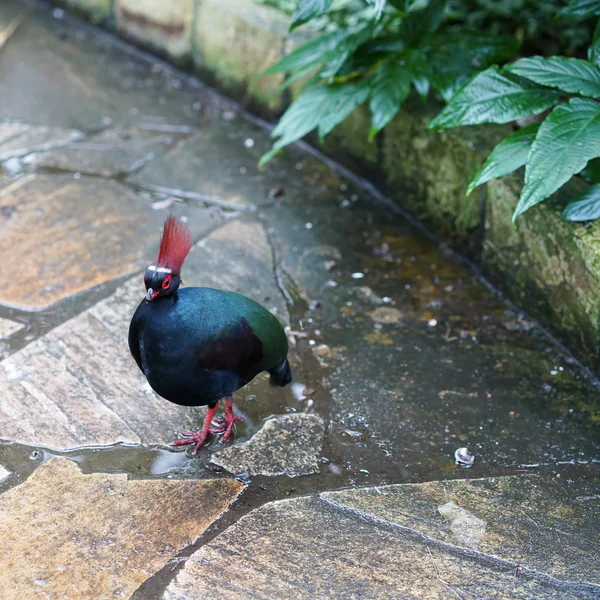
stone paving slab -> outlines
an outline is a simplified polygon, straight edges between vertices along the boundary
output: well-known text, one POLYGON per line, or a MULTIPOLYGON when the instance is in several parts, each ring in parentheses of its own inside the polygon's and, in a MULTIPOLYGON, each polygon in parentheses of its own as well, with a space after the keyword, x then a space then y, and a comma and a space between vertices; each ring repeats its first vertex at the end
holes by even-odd
POLYGON ((323 419, 317 415, 298 413, 297 414, 281 415, 267 421, 262 428, 250 440, 230 446, 212 455, 211 462, 222 467, 231 473, 246 473, 250 475, 259 475, 270 476, 285 475, 292 477, 309 475, 319 472, 320 462, 320 453, 323 441, 324 429, 323 419))
POLYGON ((10 476, 11 474, 11 472, 1 465, 0 466, 0 483, 10 476))
MULTIPOLYGON (((4 390, 0 410, 0 438, 56 448, 71 448, 92 445, 108 445, 120 442, 154 444, 169 443, 179 430, 199 428, 201 416, 197 410, 174 405, 154 394, 129 355, 127 336, 130 318, 144 294, 140 276, 136 276, 107 298, 0 362, 0 386, 4 390)), ((264 230, 258 223, 233 221, 219 229, 192 250, 184 268, 183 277, 187 283, 228 288, 233 283, 232 274, 237 274, 236 288, 263 302, 267 293, 271 304, 284 323, 288 320, 284 301, 274 279, 273 259, 264 230)), ((158 231, 145 240, 149 245, 157 246, 159 237, 158 231)), ((148 264, 154 256, 154 248, 145 255, 148 264)), ((268 388, 267 380, 261 380, 260 385, 268 388)))
MULTIPOLYGON (((39 175, 31 174, 18 179, 0 190, 0 252, 7 263, 20 265, 19 277, 9 279, 0 292, 0 304, 31 310, 43 309, 68 296, 117 277, 121 277, 144 268, 154 258, 162 224, 168 212, 164 210, 154 210, 149 202, 118 183, 85 177, 78 179, 65 175, 39 175)), ((195 236, 207 231, 220 221, 213 212, 191 205, 187 207, 173 205, 175 215, 186 213, 195 236)))
POLYGON ((53 459, 33 472, 27 481, 0 495, 0 596, 5 600, 60 598, 64 600, 103 600, 107 598, 129 598, 138 586, 162 567, 183 548, 194 542, 211 523, 221 515, 242 491, 243 485, 232 479, 219 479, 194 481, 150 480, 129 480, 125 474, 81 474, 75 462, 65 459, 53 459))
POLYGON ((65 147, 47 152, 38 157, 34 164, 44 167, 106 177, 129 174, 159 156, 167 149, 175 144, 179 135, 156 132, 130 127, 107 130, 82 141, 71 143, 65 147))
POLYGON ((37 152, 64 145, 79 139, 83 137, 83 133, 77 130, 28 125, 23 123, 0 123, 0 161, 4 161, 10 158, 23 156, 32 152, 37 152))
POLYGON ((6 338, 20 330, 24 327, 24 324, 8 319, 4 318, 0 318, 0 339, 6 338))
POLYGON ((411 485, 407 484, 323 493, 322 497, 335 503, 396 525, 420 532, 428 538, 494 556, 508 561, 519 562, 523 567, 566 581, 596 583, 600 596, 600 562, 593 557, 600 557, 600 542, 597 525, 600 521, 600 485, 596 482, 577 480, 566 481, 533 475, 468 480, 437 481, 411 485))
POLYGON ((96 23, 101 23, 110 17, 111 11, 112 0, 61 0, 60 4, 65 5, 69 8, 84 12, 84 13, 91 22, 96 23))
POLYGON ((221 203, 242 208, 251 208, 272 202, 265 189, 265 174, 256 168, 258 157, 254 139, 225 124, 208 124, 197 133, 181 143, 130 179, 132 183, 149 189, 172 190, 173 194, 187 197, 202 196, 221 203), (214 177, 215 172, 219 172, 219 178, 214 177))
POLYGON ((513 563, 482 560, 479 555, 456 552, 410 532, 391 528, 383 521, 379 523, 314 496, 269 503, 251 512, 195 553, 165 592, 163 600, 203 600, 219 596, 234 600, 263 598, 310 599, 417 598, 423 599, 470 598, 511 598, 562 599, 580 597, 593 598, 592 593, 563 587, 549 587, 540 580, 516 575, 518 556, 513 563))
MULTIPOLYGON (((110 125, 190 126, 198 122, 199 112, 196 104, 203 93, 198 90, 182 89, 183 77, 161 68, 150 70, 148 62, 133 58, 107 39, 106 34, 82 28, 79 22, 62 19, 50 19, 44 11, 32 10, 14 35, 0 52, 0 114, 3 118, 52 127, 62 127, 92 133, 110 125), (30 90, 39 90, 43 82, 43 93, 31 93, 30 90)), ((3 0, 0 16, 0 29, 24 9, 20 0, 3 0)), ((202 98, 202 106, 210 104, 202 98)))

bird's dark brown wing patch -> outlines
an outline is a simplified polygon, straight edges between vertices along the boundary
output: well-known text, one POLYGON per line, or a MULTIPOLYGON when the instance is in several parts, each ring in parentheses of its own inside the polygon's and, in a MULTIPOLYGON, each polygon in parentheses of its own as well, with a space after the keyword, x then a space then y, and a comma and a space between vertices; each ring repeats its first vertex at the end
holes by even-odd
POLYGON ((200 358, 205 368, 212 370, 228 370, 236 373, 243 377, 256 375, 255 366, 263 360, 263 345, 261 341, 245 318, 241 318, 235 325, 231 327, 206 347, 200 358))

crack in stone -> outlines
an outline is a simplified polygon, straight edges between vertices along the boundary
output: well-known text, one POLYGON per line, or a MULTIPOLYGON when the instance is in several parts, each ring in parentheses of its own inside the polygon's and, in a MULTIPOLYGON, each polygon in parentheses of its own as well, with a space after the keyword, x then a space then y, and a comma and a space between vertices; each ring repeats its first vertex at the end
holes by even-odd
POLYGON ((220 199, 207 195, 195 192, 191 192, 174 188, 170 188, 147 183, 145 184, 136 183, 136 184, 129 184, 129 187, 134 190, 143 190, 170 195, 183 199, 195 200, 209 204, 220 208, 224 208, 242 212, 248 212, 257 210, 255 206, 246 206, 220 199))
POLYGON ((285 271, 281 265, 281 261, 279 253, 273 241, 265 224, 261 221, 264 230, 267 243, 271 249, 273 269, 273 276, 276 284, 288 307, 288 320, 291 324, 291 310, 294 305, 294 301, 284 282, 284 277, 291 278, 285 271))
POLYGON ((564 581, 547 574, 523 566, 519 563, 512 562, 486 553, 469 549, 432 538, 418 530, 391 522, 347 505, 325 497, 320 493, 318 496, 320 500, 343 512, 351 514, 367 523, 398 534, 404 534, 443 550, 448 551, 461 557, 467 557, 492 566, 514 571, 518 570, 519 575, 531 578, 558 589, 574 593, 579 592, 586 594, 600 594, 600 585, 586 582, 574 582, 564 581))

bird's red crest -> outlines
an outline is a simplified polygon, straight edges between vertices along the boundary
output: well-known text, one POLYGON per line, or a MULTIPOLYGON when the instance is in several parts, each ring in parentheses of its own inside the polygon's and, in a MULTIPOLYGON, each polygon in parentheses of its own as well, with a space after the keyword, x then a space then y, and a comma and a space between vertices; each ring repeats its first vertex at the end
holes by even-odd
POLYGON ((182 222, 170 215, 166 220, 161 238, 160 247, 154 263, 157 267, 170 268, 173 275, 179 275, 180 271, 187 256, 193 244, 193 239, 190 229, 182 222))

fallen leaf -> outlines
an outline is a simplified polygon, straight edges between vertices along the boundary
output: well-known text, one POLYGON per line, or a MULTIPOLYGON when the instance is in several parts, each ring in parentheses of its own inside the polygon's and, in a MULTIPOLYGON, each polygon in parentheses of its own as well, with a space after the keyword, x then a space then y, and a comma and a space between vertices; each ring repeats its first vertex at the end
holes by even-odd
POLYGON ((402 313, 398 309, 390 307, 381 307, 367 314, 375 321, 381 323, 392 324, 399 323, 402 318, 402 313))
POLYGON ((377 330, 372 333, 364 335, 363 338, 366 341, 371 344, 386 345, 392 345, 393 343, 392 338, 378 330, 377 330))

